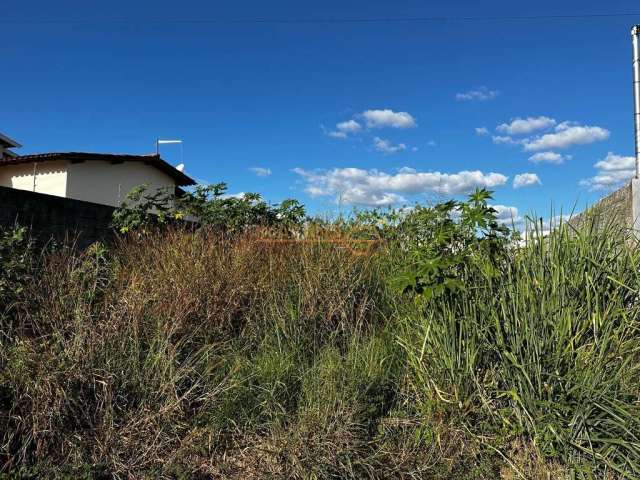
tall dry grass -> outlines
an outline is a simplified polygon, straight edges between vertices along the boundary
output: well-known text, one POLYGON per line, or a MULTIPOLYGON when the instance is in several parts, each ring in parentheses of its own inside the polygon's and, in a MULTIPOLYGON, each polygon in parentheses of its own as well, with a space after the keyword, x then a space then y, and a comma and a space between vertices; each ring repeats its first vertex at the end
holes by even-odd
MULTIPOLYGON (((35 281, 28 286, 14 312, 0 352, 3 366, 2 454, 5 472, 35 465, 33 475, 76 475, 82 467, 93 475, 103 471, 120 478, 205 474, 221 474, 222 464, 238 462, 228 451, 253 448, 254 442, 281 442, 280 436, 262 438, 265 431, 286 433, 293 422, 309 422, 321 413, 313 411, 309 375, 329 352, 340 357, 354 347, 354 339, 370 335, 383 320, 385 288, 372 257, 356 255, 342 243, 327 242, 275 243, 249 235, 231 240, 214 234, 176 231, 124 242, 111 252, 98 245, 79 255, 67 248, 48 257, 35 281), (299 404, 308 395, 308 406, 299 404)), ((354 432, 331 432, 346 441, 362 427, 353 424, 354 432)), ((270 458, 265 468, 275 468, 278 458, 270 458)))
POLYGON ((589 230, 575 234, 562 227, 552 236, 506 252, 502 276, 470 274, 465 289, 424 301, 395 291, 388 285, 407 254, 391 242, 369 248, 332 229, 310 231, 302 242, 274 240, 273 232, 255 232, 231 239, 206 231, 195 233, 177 230, 122 242, 108 249, 98 244, 82 253, 65 247, 43 258, 39 271, 0 319, 0 474, 14 478, 506 478, 638 478, 640 425, 639 250, 620 232, 589 230))

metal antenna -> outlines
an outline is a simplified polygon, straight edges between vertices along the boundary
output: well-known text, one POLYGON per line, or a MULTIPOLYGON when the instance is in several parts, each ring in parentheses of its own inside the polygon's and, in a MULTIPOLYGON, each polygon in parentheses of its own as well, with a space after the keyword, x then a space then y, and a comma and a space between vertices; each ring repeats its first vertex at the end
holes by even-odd
POLYGON ((160 145, 165 144, 180 144, 180 162, 184 164, 183 153, 183 141, 181 140, 165 140, 157 139, 156 142, 156 155, 160 155, 160 145))

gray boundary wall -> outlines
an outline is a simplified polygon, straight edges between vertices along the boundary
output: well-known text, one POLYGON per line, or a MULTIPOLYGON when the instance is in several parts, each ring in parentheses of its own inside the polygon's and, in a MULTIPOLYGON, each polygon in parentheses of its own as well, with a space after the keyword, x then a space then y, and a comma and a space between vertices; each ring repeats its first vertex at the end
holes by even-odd
POLYGON ((596 222, 596 224, 606 224, 613 222, 625 228, 634 228, 634 219, 637 215, 634 206, 634 197, 638 197, 638 186, 631 182, 604 197, 581 213, 574 216, 570 221, 573 226, 577 227, 586 222, 596 222))
POLYGON ((66 237, 77 239, 79 247, 86 246, 98 240, 108 240, 113 237, 113 231, 110 226, 114 207, 61 197, 4 187, 0 187, 0 226, 12 226, 17 224, 31 228, 32 235, 43 242, 51 239, 62 240, 66 237))

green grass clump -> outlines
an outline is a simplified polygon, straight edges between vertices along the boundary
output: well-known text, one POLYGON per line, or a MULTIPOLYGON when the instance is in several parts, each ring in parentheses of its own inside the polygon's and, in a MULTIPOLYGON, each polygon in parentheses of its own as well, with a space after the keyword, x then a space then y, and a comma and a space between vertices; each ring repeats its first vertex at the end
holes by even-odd
POLYGON ((414 379, 415 393, 425 405, 469 420, 466 427, 472 430, 480 422, 510 436, 518 435, 529 440, 544 457, 561 461, 576 472, 588 475, 627 475, 634 478, 640 475, 640 350, 638 297, 640 256, 630 238, 610 230, 574 232, 564 224, 550 236, 529 242, 528 246, 513 251, 500 277, 476 276, 463 290, 440 301, 428 302, 406 318, 405 337, 414 379))

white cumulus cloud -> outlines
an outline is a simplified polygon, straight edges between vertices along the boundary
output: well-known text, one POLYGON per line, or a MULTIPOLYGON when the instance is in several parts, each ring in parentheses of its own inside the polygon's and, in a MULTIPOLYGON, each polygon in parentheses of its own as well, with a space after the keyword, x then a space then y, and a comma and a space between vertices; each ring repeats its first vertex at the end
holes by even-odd
POLYGON ((635 158, 631 156, 622 156, 609 152, 605 159, 597 162, 594 166, 597 170, 597 174, 590 178, 581 181, 580 185, 588 188, 591 190, 612 190, 619 187, 626 182, 635 176, 635 158))
POLYGON ((555 119, 544 116, 535 117, 516 118, 507 123, 500 124, 495 129, 500 135, 491 136, 494 144, 522 145, 524 151, 531 152, 542 152, 529 158, 533 162, 542 162, 559 163, 570 158, 569 156, 562 156, 550 150, 565 149, 573 146, 589 144, 608 139, 611 134, 607 129, 597 126, 582 125, 576 122, 568 121, 557 123, 555 119), (534 132, 539 134, 527 136, 534 132))
POLYGON ((532 132, 545 129, 555 125, 556 123, 555 119, 543 116, 538 117, 514 118, 508 123, 504 123, 496 127, 496 131, 509 135, 519 135, 528 134, 532 132))
POLYGON ((555 152, 549 151, 536 153, 529 157, 529 161, 533 163, 541 163, 562 164, 566 160, 572 159, 572 155, 563 155, 555 152))
POLYGON ((498 144, 513 145, 520 144, 521 142, 512 138, 508 136, 492 136, 492 140, 494 144, 498 144))
POLYGON ((352 119, 347 121, 341 122, 336 125, 336 129, 341 132, 348 133, 356 133, 362 129, 361 125, 355 120, 352 119))
POLYGON ((496 90, 491 90, 483 86, 478 88, 467 91, 468 92, 457 93, 455 97, 457 101, 484 101, 491 100, 497 97, 500 92, 496 90))
POLYGON ((253 167, 249 168, 249 170, 259 177, 266 177, 271 175, 272 173, 270 169, 269 168, 259 167, 253 167))
POLYGON ((548 133, 538 137, 527 139, 523 142, 525 151, 534 151, 556 149, 564 149, 576 145, 588 144, 608 139, 610 134, 608 130, 595 126, 569 125, 566 121, 556 127, 556 131, 552 133, 548 133))
POLYGON ((485 127, 476 127, 475 130, 476 134, 481 136, 485 136, 489 135, 489 130, 485 127))
POLYGON ((239 193, 234 193, 224 194, 220 196, 220 198, 225 199, 237 199, 241 200, 245 198, 246 193, 244 192, 237 192, 239 193))
POLYGON ((388 173, 374 169, 368 170, 356 168, 336 168, 329 170, 317 170, 311 171, 296 167, 294 172, 302 177, 306 183, 305 191, 312 196, 330 196, 342 203, 367 206, 383 206, 396 204, 406 201, 404 195, 435 193, 446 195, 455 195, 468 193, 477 188, 493 188, 504 185, 509 178, 499 173, 484 173, 480 171, 463 171, 451 174, 436 172, 421 172, 408 168, 401 169, 396 173, 388 173))
POLYGON ((339 131, 330 131, 326 133, 329 137, 342 139, 346 139, 347 137, 347 133, 339 131))
POLYGON ((489 205, 497 211, 496 216, 498 223, 507 224, 515 223, 519 223, 522 219, 519 215, 519 211, 515 206, 495 205, 489 205))
POLYGON ((336 124, 335 130, 327 131, 323 125, 322 128, 323 130, 329 137, 341 139, 346 139, 349 134, 356 134, 362 130, 362 125, 355 120, 351 119, 346 121, 340 122, 336 124))
POLYGON ((384 128, 386 127, 403 129, 416 127, 417 125, 415 118, 407 112, 396 112, 390 109, 377 109, 373 110, 365 110, 361 115, 365 120, 368 128, 384 128))
POLYGON ((542 184, 537 174, 533 173, 521 173, 523 174, 518 174, 514 177, 513 184, 513 188, 516 189, 531 186, 538 185, 542 184))
POLYGON ((379 137, 374 137, 374 148, 378 151, 389 154, 398 152, 403 151, 407 149, 407 147, 404 143, 400 143, 396 145, 392 144, 389 140, 383 139, 379 137))
POLYGON ((609 152, 605 159, 598 162, 593 166, 602 171, 610 171, 635 170, 635 161, 634 157, 630 156, 622 156, 614 154, 611 152, 609 152))

